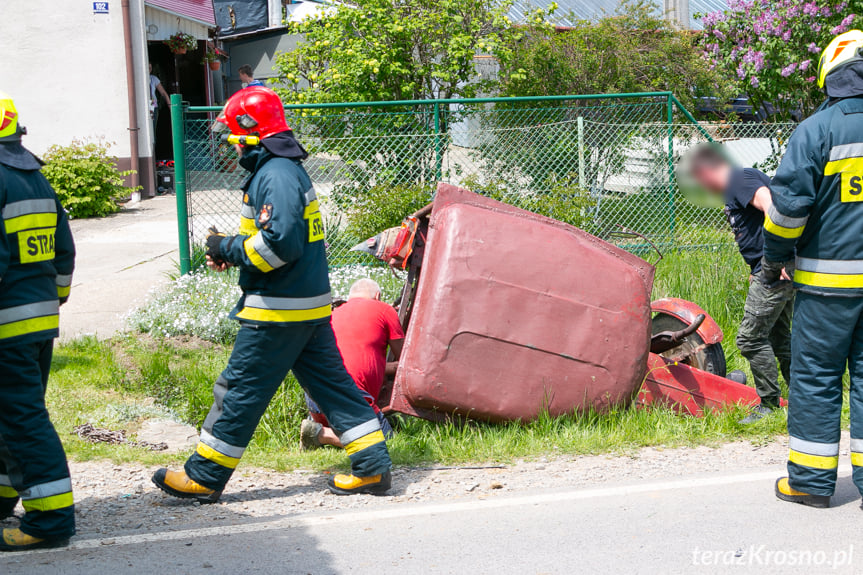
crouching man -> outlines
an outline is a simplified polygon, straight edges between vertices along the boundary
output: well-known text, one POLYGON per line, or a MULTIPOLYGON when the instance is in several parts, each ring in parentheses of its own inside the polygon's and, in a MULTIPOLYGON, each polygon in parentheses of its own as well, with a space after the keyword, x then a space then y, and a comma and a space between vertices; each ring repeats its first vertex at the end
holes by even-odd
MULTIPOLYGON (((393 307, 381 301, 381 290, 378 284, 370 279, 360 279, 351 286, 348 302, 333 311, 332 324, 338 346, 348 372, 362 395, 376 413, 384 434, 388 439, 392 434, 392 429, 378 407, 377 402, 385 377, 395 373, 397 362, 386 363, 387 349, 391 349, 396 361, 401 353, 404 335, 397 313, 393 307)), ((301 445, 305 450, 327 445, 343 447, 338 435, 332 428, 321 410, 307 394, 306 398, 311 417, 303 422, 301 428, 301 445)))
POLYGON ((733 231, 742 257, 750 268, 751 272, 743 319, 739 329, 736 343, 741 353, 749 362, 760 403, 741 423, 748 424, 757 421, 780 406, 779 370, 787 384, 790 380, 791 346, 791 320, 793 312, 794 290, 789 276, 784 270, 777 282, 765 280, 761 264, 764 248, 763 230, 765 215, 772 206, 769 177, 757 169, 734 167, 716 144, 702 144, 690 152, 681 166, 689 176, 708 191, 723 198, 726 216, 733 231))
POLYGON ((344 367, 331 326, 331 299, 322 220, 312 184, 301 162, 307 155, 286 124, 283 106, 275 91, 262 87, 250 87, 230 97, 214 128, 223 125, 246 146, 238 146, 241 165, 252 174, 243 186, 244 194, 239 235, 224 237, 213 230, 207 241, 207 264, 217 272, 238 265, 243 293, 232 315, 241 325, 229 363, 215 384, 213 405, 203 425, 196 451, 186 463, 184 471, 157 470, 153 478, 155 484, 170 495, 211 503, 217 501, 240 460, 266 408, 289 371, 326 415, 351 460, 353 474, 330 477, 329 487, 335 494, 384 493, 391 487, 390 460, 380 422, 344 367))

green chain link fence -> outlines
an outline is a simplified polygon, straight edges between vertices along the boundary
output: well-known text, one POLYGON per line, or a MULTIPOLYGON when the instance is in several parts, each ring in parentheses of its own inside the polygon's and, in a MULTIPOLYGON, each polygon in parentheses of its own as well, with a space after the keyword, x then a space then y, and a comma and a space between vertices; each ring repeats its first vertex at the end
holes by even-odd
MULTIPOLYGON (((310 154, 305 164, 320 197, 327 227, 328 254, 331 266, 370 262, 349 249, 379 229, 370 227, 389 210, 405 209, 401 217, 431 199, 437 181, 457 184, 517 206, 563 220, 635 251, 643 250, 648 242, 667 248, 710 244, 724 224, 722 212, 697 208, 680 199, 673 177, 674 160, 687 146, 710 139, 728 142, 734 157, 747 166, 759 162, 769 169, 792 126, 754 124, 698 125, 670 93, 660 93, 304 105, 286 106, 287 121, 310 154), (643 236, 624 238, 619 233, 624 230, 643 236)), ((221 108, 184 106, 179 95, 171 97, 181 261, 184 273, 192 267, 194 247, 202 244, 210 225, 231 233, 238 228, 244 170, 237 165, 236 153, 209 130, 221 108)))

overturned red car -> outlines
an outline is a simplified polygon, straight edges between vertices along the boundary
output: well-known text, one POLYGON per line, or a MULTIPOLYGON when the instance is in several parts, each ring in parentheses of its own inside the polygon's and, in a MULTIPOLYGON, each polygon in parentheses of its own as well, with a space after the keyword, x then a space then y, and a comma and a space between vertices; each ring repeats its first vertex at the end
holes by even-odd
POLYGON ((759 400, 753 388, 724 378, 725 360, 721 345, 722 331, 706 312, 693 303, 677 299, 650 300, 655 268, 643 259, 572 226, 442 183, 432 204, 407 218, 403 224, 357 247, 408 271, 399 309, 406 336, 395 380, 383 390, 379 403, 383 409, 435 420, 453 415, 496 422, 516 420, 529 421, 544 412, 557 415, 589 410, 604 412, 613 406, 666 404, 693 415, 730 404, 755 405, 759 400))

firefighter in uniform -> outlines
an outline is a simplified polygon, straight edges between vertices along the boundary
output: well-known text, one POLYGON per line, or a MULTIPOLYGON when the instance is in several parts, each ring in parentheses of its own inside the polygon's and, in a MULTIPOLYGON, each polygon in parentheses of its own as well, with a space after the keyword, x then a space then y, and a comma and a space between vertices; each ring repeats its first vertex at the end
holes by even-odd
POLYGON ((778 281, 783 264, 796 256, 795 286, 799 289, 793 316, 791 377, 788 414, 789 449, 788 476, 777 480, 775 490, 778 499, 819 507, 829 507, 837 476, 844 374, 847 366, 850 371, 851 460, 855 485, 863 494, 863 31, 853 30, 835 37, 821 54, 818 81, 829 97, 820 110, 797 127, 771 185, 773 204, 765 219, 764 275, 768 284, 778 281))
POLYGON ((186 463, 184 473, 160 469, 153 476, 154 483, 170 495, 215 503, 239 462, 266 407, 290 370, 338 433, 352 464, 352 474, 330 477, 329 489, 337 494, 367 493, 382 494, 390 488, 390 459, 377 415, 362 396, 344 367, 330 322, 331 299, 322 220, 312 183, 300 162, 308 156, 286 124, 284 109, 276 93, 266 87, 250 87, 231 96, 213 128, 231 130, 227 141, 237 143, 241 165, 252 174, 245 183, 239 235, 225 237, 212 230, 208 240, 208 265, 220 272, 230 266, 239 266, 242 295, 231 316, 241 325, 229 363, 215 384, 213 405, 203 425, 196 451, 186 463))
POLYGON ((42 163, 20 144, 23 129, 19 125, 14 103, 7 95, 0 93, 0 519, 10 517, 20 499, 25 511, 18 529, 4 529, 0 541, 0 552, 64 545, 75 532, 72 488, 65 453, 45 407, 45 394, 53 350, 53 341, 58 335, 59 307, 69 296, 75 255, 73 240, 65 213, 50 185, 40 171, 42 163))

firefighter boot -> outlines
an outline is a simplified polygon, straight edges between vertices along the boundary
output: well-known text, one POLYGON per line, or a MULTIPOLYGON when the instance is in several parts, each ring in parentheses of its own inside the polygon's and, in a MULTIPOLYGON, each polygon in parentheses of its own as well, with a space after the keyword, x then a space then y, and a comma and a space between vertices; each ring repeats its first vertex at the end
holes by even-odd
POLYGON ((775 486, 775 493, 778 499, 785 501, 803 504, 815 508, 829 508, 830 504, 830 497, 822 495, 814 495, 798 491, 791 487, 787 476, 777 479, 775 486))
POLYGON ((223 492, 207 488, 199 484, 188 477, 184 471, 177 472, 162 468, 154 473, 152 480, 155 485, 165 492, 171 495, 179 498, 196 499, 202 504, 207 504, 216 503, 223 492))
POLYGON ((69 538, 45 539, 37 538, 24 533, 18 528, 12 529, 8 528, 2 530, 2 537, 0 537, 0 552, 6 552, 25 551, 35 549, 60 547, 68 545, 69 538))
POLYGON ((353 475, 338 474, 330 478, 328 482, 328 487, 331 492, 337 495, 349 495, 366 493, 374 495, 384 495, 391 487, 391 472, 389 471, 382 474, 366 477, 357 477, 353 475))

